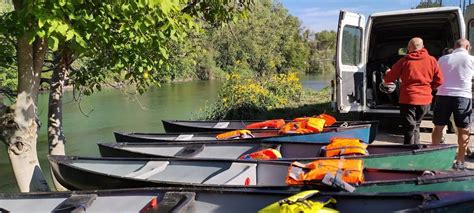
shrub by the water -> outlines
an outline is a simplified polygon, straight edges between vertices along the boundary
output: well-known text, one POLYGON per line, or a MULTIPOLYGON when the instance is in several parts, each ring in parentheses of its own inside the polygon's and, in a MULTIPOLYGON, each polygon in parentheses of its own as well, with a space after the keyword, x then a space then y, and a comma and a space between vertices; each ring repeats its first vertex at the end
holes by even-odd
POLYGON ((263 77, 245 76, 235 73, 228 75, 224 84, 219 92, 219 97, 217 102, 211 105, 206 107, 204 111, 206 119, 218 120, 221 119, 242 119, 250 115, 278 108, 285 107, 292 104, 290 103, 299 101, 302 91, 302 87, 296 73, 283 74, 279 74, 263 77))

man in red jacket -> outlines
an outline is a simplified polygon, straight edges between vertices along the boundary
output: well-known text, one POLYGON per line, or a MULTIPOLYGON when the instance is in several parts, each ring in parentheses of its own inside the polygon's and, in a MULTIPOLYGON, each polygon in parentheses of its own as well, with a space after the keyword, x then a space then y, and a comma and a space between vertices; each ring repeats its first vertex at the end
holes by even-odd
POLYGON ((407 49, 409 53, 396 62, 386 74, 384 78, 384 82, 387 83, 393 82, 400 78, 400 95, 399 99, 401 119, 404 130, 404 144, 419 144, 419 128, 424 115, 429 111, 432 100, 432 90, 435 89, 443 83, 443 78, 441 70, 435 58, 429 55, 428 51, 424 48, 422 39, 415 37, 410 40, 407 49))

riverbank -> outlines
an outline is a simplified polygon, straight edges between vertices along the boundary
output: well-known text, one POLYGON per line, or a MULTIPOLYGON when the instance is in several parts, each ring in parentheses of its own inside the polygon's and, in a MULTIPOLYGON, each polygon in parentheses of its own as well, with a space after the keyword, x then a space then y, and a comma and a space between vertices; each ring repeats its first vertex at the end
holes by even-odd
POLYGON ((299 117, 317 115, 323 113, 327 113, 334 116, 339 120, 353 120, 357 119, 354 115, 350 114, 339 114, 332 109, 331 102, 331 86, 327 86, 319 90, 304 89, 301 95, 300 101, 291 103, 289 106, 285 107, 262 112, 256 114, 246 115, 249 119, 262 120, 279 118, 286 119, 291 119, 299 117))

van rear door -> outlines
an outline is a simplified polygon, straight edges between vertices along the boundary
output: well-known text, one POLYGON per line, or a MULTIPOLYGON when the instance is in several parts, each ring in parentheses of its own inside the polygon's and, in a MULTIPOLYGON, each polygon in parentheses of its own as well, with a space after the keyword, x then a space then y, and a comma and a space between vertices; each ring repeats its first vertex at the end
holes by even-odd
POLYGON ((346 113, 351 111, 355 112, 364 110, 363 98, 364 80, 365 66, 367 58, 364 54, 366 46, 364 37, 365 25, 365 17, 359 14, 343 11, 341 11, 339 17, 339 22, 337 36, 336 59, 336 106, 338 111, 342 113, 346 113))
MULTIPOLYGON (((473 4, 466 6, 466 10, 464 14, 464 20, 466 24, 466 30, 467 34, 466 37, 471 43, 471 47, 474 40, 474 4, 473 4)), ((470 53, 472 54, 470 55, 474 55, 474 50, 471 49, 470 53)))

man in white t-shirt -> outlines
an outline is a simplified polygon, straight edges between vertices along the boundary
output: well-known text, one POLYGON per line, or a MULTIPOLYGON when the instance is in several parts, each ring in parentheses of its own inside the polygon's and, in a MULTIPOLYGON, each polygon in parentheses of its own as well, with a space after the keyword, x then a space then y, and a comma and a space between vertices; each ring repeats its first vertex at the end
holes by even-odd
POLYGON ((444 76, 444 83, 438 88, 434 110, 433 121, 435 127, 432 134, 432 144, 439 144, 442 140, 443 130, 449 121, 451 114, 453 114, 455 124, 458 131, 458 152, 456 157, 456 161, 453 165, 453 169, 460 170, 465 170, 464 157, 468 143, 469 143, 472 106, 472 94, 471 89, 472 85, 471 81, 474 70, 474 59, 468 52, 471 48, 469 41, 465 39, 460 39, 455 42, 454 51, 450 54, 441 57, 438 61, 444 76))

